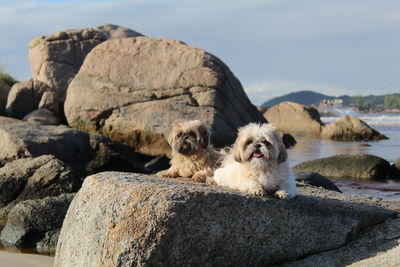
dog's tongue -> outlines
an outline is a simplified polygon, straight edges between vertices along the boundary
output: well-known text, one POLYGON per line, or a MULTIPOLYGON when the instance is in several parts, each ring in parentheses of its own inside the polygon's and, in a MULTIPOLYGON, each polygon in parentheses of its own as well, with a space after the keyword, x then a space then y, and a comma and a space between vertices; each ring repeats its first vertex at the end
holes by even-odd
POLYGON ((253 152, 252 156, 255 158, 259 158, 263 156, 263 154, 259 152, 253 152))

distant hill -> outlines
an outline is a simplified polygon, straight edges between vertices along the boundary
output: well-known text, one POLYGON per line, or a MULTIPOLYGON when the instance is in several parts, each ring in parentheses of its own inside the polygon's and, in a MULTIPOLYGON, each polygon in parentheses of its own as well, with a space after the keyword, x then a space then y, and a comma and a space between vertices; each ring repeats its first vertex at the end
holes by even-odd
POLYGON ((265 102, 260 106, 265 107, 271 107, 285 101, 289 101, 298 103, 309 106, 310 105, 315 105, 319 104, 321 100, 326 99, 342 99, 344 105, 349 106, 354 106, 361 111, 371 111, 379 109, 400 109, 400 94, 373 95, 363 96, 358 95, 354 96, 344 95, 337 97, 330 96, 318 93, 311 91, 297 91, 299 92, 294 92, 278 97, 269 100, 265 102))
POLYGON ((336 97, 326 95, 318 93, 311 91, 299 91, 297 92, 293 92, 279 97, 273 98, 265 102, 260 106, 265 107, 270 107, 278 104, 285 101, 289 101, 299 103, 304 105, 308 105, 319 104, 321 100, 326 99, 335 99, 336 97))

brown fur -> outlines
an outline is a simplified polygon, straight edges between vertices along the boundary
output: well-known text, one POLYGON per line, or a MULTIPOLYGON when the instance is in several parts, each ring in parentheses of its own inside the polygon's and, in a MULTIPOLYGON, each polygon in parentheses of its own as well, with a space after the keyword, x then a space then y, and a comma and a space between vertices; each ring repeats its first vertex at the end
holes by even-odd
POLYGON ((187 177, 197 182, 205 182, 212 178, 214 170, 220 157, 219 153, 211 146, 209 140, 210 136, 208 127, 205 124, 198 120, 185 121, 180 120, 172 123, 170 134, 168 140, 172 149, 171 158, 171 167, 167 170, 156 173, 160 177, 166 178, 179 177, 187 177))

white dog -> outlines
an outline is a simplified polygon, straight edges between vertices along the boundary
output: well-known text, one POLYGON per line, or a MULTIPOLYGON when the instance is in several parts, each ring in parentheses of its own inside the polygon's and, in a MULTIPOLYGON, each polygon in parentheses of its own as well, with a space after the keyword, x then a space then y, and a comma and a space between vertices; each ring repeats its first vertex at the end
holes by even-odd
POLYGON ((270 124, 261 124, 251 123, 239 129, 237 138, 230 152, 224 159, 220 168, 216 169, 214 173, 214 180, 217 185, 224 186, 257 195, 264 195, 267 193, 273 193, 278 199, 286 199, 294 197, 296 193, 295 177, 289 166, 286 150, 281 138, 275 127, 270 124))

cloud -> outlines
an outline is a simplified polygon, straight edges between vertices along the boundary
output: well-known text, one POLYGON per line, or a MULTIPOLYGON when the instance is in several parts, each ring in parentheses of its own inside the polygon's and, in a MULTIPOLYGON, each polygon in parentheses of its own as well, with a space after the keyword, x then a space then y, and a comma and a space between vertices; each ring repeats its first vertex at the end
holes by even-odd
POLYGON ((400 83, 398 72, 400 68, 400 30, 399 26, 400 0, 329 0, 325 1, 305 0, 301 1, 279 0, 259 0, 239 1, 208 0, 200 1, 176 0, 106 0, 102 1, 88 0, 0 0, 0 66, 4 66, 19 79, 24 80, 31 76, 28 59, 28 43, 37 36, 52 34, 61 30, 92 27, 107 23, 115 24, 127 27, 152 37, 167 37, 184 41, 188 44, 204 49, 222 59, 241 81, 247 89, 251 98, 257 103, 283 92, 306 89, 317 90, 341 90, 346 89, 349 94, 398 90, 400 83))

